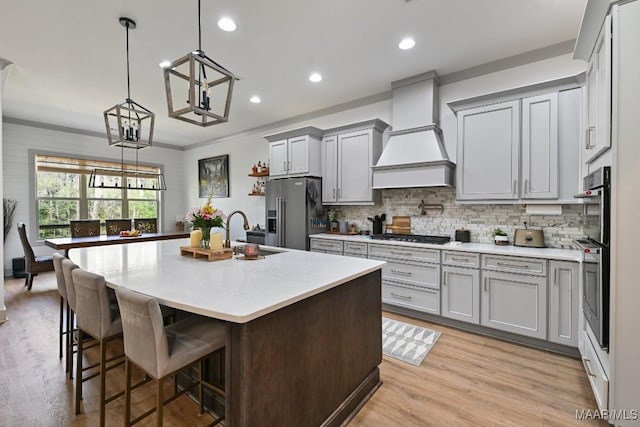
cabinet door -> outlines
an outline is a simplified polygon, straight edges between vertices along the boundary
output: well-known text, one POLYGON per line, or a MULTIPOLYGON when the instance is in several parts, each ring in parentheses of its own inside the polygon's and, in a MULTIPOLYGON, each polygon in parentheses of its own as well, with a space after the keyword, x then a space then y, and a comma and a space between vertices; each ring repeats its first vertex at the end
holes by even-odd
POLYGON ((337 143, 338 139, 336 135, 335 135, 322 138, 321 154, 322 158, 322 200, 323 204, 328 203, 335 203, 337 200, 337 193, 338 189, 337 184, 337 158, 338 152, 337 143))
POLYGON ((276 176, 283 176, 287 174, 287 160, 288 156, 287 147, 287 140, 281 140, 269 143, 269 152, 270 164, 269 175, 273 177, 276 176))
POLYGON ((597 40, 588 69, 589 99, 589 127, 587 131, 587 162, 592 161, 611 146, 611 101, 612 43, 612 37, 611 16, 607 16, 597 40))
POLYGON ((458 113, 457 193, 457 198, 462 200, 503 199, 518 199, 518 175, 520 128, 520 101, 516 100, 465 110, 458 113))
POLYGON ((549 303, 549 341, 574 347, 578 346, 578 336, 579 330, 578 326, 579 288, 578 264, 573 262, 551 261, 550 266, 549 303))
POLYGON ((288 141, 288 175, 305 174, 309 173, 309 136, 303 136, 299 137, 291 138, 288 141))
POLYGON ((441 292, 442 297, 441 312, 442 316, 476 324, 480 323, 480 286, 479 281, 480 275, 478 269, 462 268, 457 267, 443 266, 441 271, 443 271, 441 292))
POLYGON ((526 98, 522 100, 522 179, 521 195, 523 199, 558 199, 558 101, 557 92, 543 95, 526 98))
POLYGON ((487 271, 483 270, 483 283, 482 302, 481 325, 493 328, 541 339, 546 339, 547 315, 547 278, 543 277, 487 271))
POLYGON ((372 176, 371 166, 372 164, 372 130, 364 130, 338 135, 338 200, 342 202, 363 202, 372 201, 372 192, 371 188, 372 176))

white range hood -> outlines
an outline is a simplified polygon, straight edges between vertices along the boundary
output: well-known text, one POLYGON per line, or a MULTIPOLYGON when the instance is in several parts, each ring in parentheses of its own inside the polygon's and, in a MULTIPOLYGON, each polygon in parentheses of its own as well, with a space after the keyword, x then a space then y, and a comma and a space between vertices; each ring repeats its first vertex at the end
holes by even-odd
POLYGON ((438 75, 433 71, 391 83, 393 95, 392 101, 393 115, 392 130, 389 134, 389 139, 376 165, 373 168, 373 189, 445 186, 453 186, 455 166, 449 159, 442 141, 442 132, 439 126, 438 75))

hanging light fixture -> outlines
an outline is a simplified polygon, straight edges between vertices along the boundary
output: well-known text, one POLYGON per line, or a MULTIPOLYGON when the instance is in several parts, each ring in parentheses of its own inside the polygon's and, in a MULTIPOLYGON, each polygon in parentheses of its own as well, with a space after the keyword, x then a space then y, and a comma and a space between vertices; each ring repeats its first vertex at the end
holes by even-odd
POLYGON ((125 17, 120 17, 119 22, 126 30, 127 86, 127 97, 124 103, 118 104, 104 112, 104 116, 108 139, 110 146, 123 147, 137 149, 148 147, 152 145, 155 116, 152 112, 131 99, 129 61, 129 29, 136 29, 136 23, 132 20, 125 17))
POLYGON ((229 113, 234 83, 237 78, 228 70, 205 55, 202 48, 201 13, 201 2, 198 0, 198 50, 187 54, 165 66, 163 71, 168 107, 169 117, 174 118, 205 127, 227 122, 229 113))
POLYGON ((148 190, 167 190, 163 174, 154 173, 145 168, 139 168, 138 161, 138 153, 140 149, 152 146, 155 116, 152 112, 131 99, 129 60, 129 29, 136 29, 136 23, 129 18, 120 17, 119 22, 126 30, 127 86, 127 97, 124 103, 118 104, 104 112, 104 116, 109 146, 121 147, 121 169, 114 168, 108 169, 93 169, 89 179, 89 188, 148 190), (124 164, 124 148, 136 149, 135 166, 124 164))

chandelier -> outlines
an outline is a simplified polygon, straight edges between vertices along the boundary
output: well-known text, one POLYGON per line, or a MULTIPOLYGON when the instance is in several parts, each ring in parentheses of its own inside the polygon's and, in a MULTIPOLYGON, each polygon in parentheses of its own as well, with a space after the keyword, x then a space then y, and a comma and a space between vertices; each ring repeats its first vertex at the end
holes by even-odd
POLYGON ((122 16, 119 20, 120 24, 126 29, 126 53, 127 75, 127 98, 123 103, 118 104, 104 112, 104 117, 109 145, 112 146, 139 149, 151 146, 152 145, 155 116, 152 112, 131 99, 129 60, 129 29, 136 29, 136 23, 132 20, 122 16))
POLYGON ((205 127, 227 122, 229 113, 234 84, 237 79, 231 72, 205 55, 202 48, 201 13, 201 2, 198 0, 198 50, 191 52, 167 65, 163 70, 169 117, 205 127))

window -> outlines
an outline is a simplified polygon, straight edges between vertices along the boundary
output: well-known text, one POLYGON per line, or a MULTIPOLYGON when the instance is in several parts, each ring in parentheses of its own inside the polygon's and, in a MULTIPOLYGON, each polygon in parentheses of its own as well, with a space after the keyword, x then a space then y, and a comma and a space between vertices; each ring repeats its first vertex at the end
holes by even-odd
MULTIPOLYGON (((100 219, 102 232, 105 235, 104 223, 105 219, 136 218, 158 218, 160 192, 155 190, 137 189, 90 188, 88 184, 91 173, 94 169, 102 169, 123 170, 123 164, 117 163, 69 158, 45 155, 35 155, 36 173, 36 197, 38 238, 43 239, 70 236, 69 221, 79 219, 100 219)), ((157 167, 124 164, 126 178, 135 177, 136 173, 159 174, 161 170, 157 167)), ((145 187, 153 188, 150 181, 145 187)))

